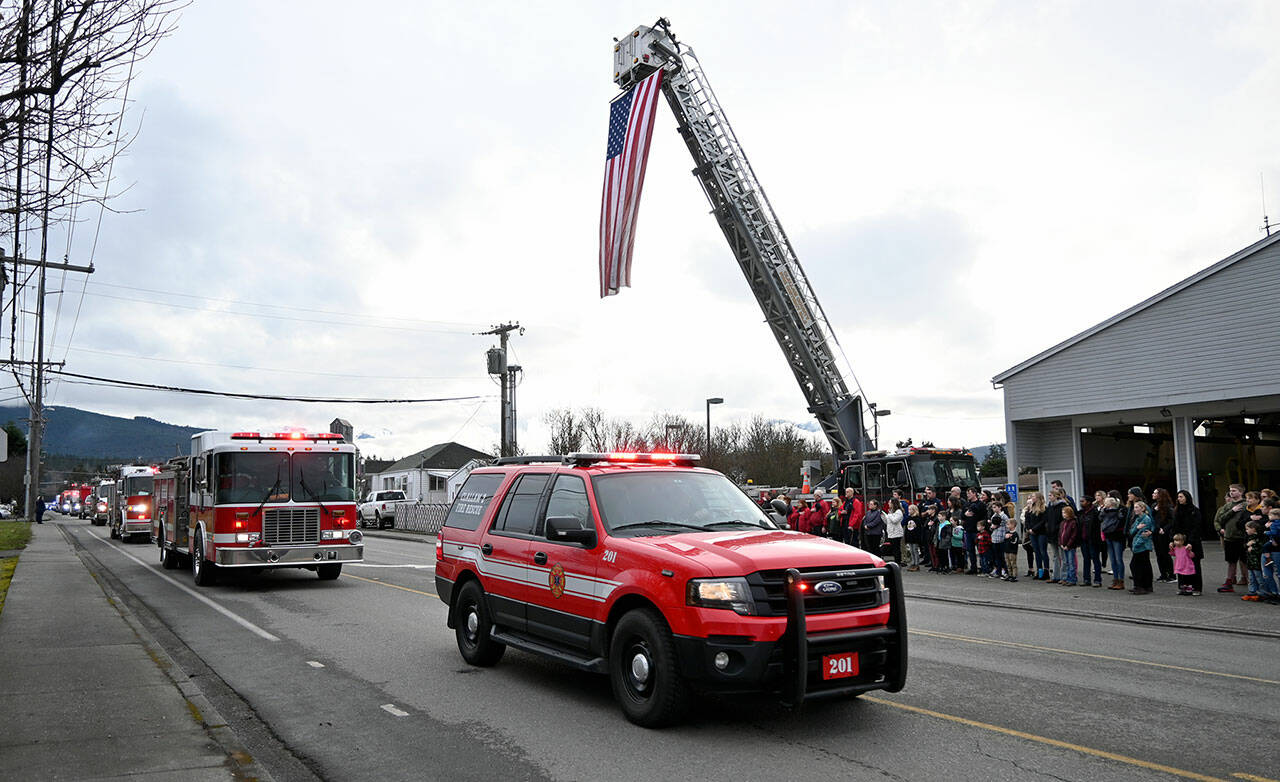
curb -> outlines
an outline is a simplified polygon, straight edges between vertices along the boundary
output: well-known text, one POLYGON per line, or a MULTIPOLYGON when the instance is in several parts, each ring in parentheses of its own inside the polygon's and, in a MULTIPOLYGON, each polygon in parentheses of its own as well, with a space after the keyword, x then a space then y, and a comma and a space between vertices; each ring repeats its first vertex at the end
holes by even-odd
POLYGON ((1223 634, 1280 639, 1280 632, 1199 625, 1173 621, 1093 612, 1084 612, 1034 606, 1020 606, 981 600, 906 593, 905 598, 965 605, 989 607, 1017 611, 1022 611, 1131 624, 1192 630, 1223 634))
POLYGON ((143 644, 145 650, 158 667, 175 686, 183 697, 193 718, 226 753, 233 772, 238 779, 274 782, 274 778, 255 760, 232 730, 225 719, 194 682, 163 648, 136 617, 118 591, 97 573, 82 554, 83 548, 61 525, 56 525, 77 556, 111 603, 143 644))

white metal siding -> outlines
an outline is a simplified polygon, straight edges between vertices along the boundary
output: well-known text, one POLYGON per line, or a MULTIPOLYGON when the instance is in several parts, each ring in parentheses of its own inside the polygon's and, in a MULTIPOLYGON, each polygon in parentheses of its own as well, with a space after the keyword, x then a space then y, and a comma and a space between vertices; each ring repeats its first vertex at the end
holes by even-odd
POLYGON ((1280 245, 1271 245, 1004 380, 1007 414, 1012 420, 1039 418, 1264 395, 1280 393, 1280 306, 1280 245))

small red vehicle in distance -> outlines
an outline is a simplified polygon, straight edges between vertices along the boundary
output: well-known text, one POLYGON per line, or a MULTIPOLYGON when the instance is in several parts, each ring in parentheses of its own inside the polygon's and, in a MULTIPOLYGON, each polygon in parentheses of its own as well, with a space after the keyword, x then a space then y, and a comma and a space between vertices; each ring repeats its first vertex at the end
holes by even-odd
POLYGON ((774 693, 791 704, 876 690, 901 691, 907 674, 907 631, 900 566, 843 543, 779 528, 745 495, 719 472, 697 468, 697 455, 573 453, 567 456, 505 458, 471 473, 455 499, 436 543, 436 584, 463 659, 475 666, 494 666, 508 646, 550 657, 584 671, 608 675, 625 717, 642 726, 657 727, 677 720, 693 695, 701 691, 774 693))

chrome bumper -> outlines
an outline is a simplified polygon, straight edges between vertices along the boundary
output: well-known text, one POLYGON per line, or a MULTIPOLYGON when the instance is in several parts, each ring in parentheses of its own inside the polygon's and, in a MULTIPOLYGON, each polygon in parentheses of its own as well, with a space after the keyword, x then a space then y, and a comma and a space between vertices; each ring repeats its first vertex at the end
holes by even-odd
POLYGON ((266 567, 301 566, 349 562, 358 562, 363 560, 363 545, 338 545, 277 546, 273 547, 265 546, 249 548, 219 548, 216 553, 216 564, 223 567, 266 567))
POLYGON ((126 520, 123 525, 122 534, 130 535, 135 534, 150 534, 152 527, 152 522, 148 519, 142 520, 126 520))

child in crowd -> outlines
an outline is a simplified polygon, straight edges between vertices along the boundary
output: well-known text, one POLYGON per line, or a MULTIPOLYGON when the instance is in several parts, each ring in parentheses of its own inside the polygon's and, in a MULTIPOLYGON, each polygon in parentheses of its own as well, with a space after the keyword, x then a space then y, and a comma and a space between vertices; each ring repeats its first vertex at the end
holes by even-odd
POLYGON ((1178 580, 1179 590, 1178 595, 1189 596, 1193 593, 1193 577, 1195 573, 1195 552, 1183 534, 1175 534, 1170 545, 1170 553, 1174 561, 1174 571, 1178 580))
POLYGON ((921 554, 921 544, 924 540, 924 521, 916 504, 910 504, 907 509, 908 513, 904 526, 905 540, 909 556, 910 564, 907 571, 916 571, 920 570, 921 554))
POLYGON ((1017 554, 1019 542, 1018 522, 1016 518, 1007 518, 1005 526, 1004 553, 1006 572, 1004 579, 1010 582, 1017 582, 1017 554))
POLYGON ((950 554, 952 535, 952 525, 948 516, 944 514, 938 514, 937 519, 936 549, 937 553, 935 570, 943 575, 951 573, 950 554))
POLYGON ((1077 569, 1076 550, 1080 540, 1079 527, 1074 509, 1069 504, 1063 506, 1061 510, 1062 518, 1059 526, 1058 543, 1061 550, 1063 565, 1063 573, 1059 583, 1066 586, 1077 586, 1077 569))
POLYGON ((962 525, 961 510, 952 510, 951 527, 951 550, 952 570, 959 574, 965 573, 966 567, 965 531, 962 525))
POLYGON ((990 519, 991 552, 989 557, 991 566, 987 573, 989 578, 1000 578, 1007 574, 1004 555, 1004 545, 1006 530, 1007 517, 998 503, 993 503, 990 519), (998 515, 995 509, 999 508, 998 515))
POLYGON ((981 573, 990 573, 992 568, 991 556, 992 542, 987 521, 979 521, 977 525, 976 548, 979 558, 981 573))
POLYGON ((1271 573, 1267 572, 1268 579, 1263 575, 1262 562, 1263 547, 1265 543, 1262 524, 1257 521, 1251 520, 1245 524, 1246 536, 1246 558, 1249 574, 1248 593, 1240 599, 1255 602, 1262 600, 1271 603, 1277 602, 1276 585, 1271 573))
POLYGON ((989 577, 996 578, 1008 575, 1005 565, 1004 550, 1004 543, 1008 516, 1003 505, 999 501, 995 501, 990 504, 989 519, 992 546, 991 551, 992 568, 989 572, 989 577))

